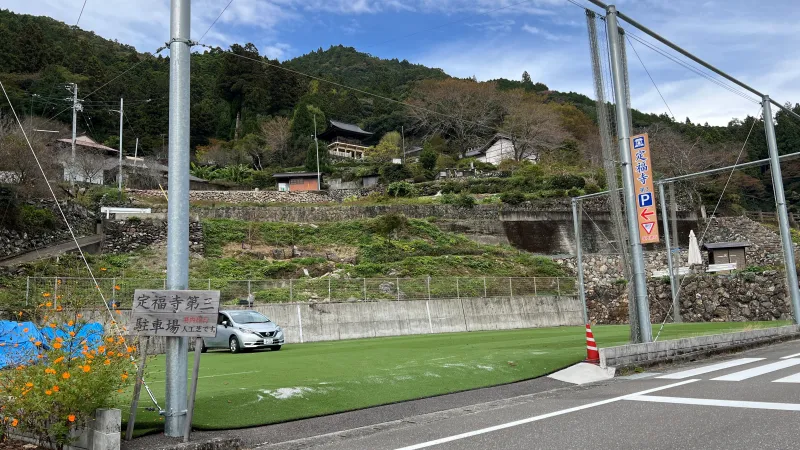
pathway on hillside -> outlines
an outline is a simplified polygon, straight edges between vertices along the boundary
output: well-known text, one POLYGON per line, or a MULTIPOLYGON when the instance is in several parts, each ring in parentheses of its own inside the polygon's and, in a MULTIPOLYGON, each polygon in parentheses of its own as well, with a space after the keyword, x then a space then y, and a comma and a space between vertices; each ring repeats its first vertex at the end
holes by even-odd
MULTIPOLYGON (((77 249, 77 245, 73 239, 68 241, 64 241, 48 247, 37 249, 18 255, 8 258, 0 260, 0 266, 13 266, 63 254, 77 249)), ((97 234, 78 238, 78 244, 82 248, 100 243, 102 239, 101 235, 97 234)))

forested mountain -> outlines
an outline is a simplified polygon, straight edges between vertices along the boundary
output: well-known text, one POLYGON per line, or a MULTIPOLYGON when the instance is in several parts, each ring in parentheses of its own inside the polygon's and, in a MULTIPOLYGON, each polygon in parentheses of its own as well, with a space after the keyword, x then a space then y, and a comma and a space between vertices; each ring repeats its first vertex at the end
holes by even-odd
MULTIPOLYGON (((452 79, 443 70, 396 60, 384 60, 341 45, 315 51, 282 63, 261 56, 254 44, 234 44, 228 49, 200 49, 191 56, 191 147, 217 165, 245 165, 257 170, 302 165, 313 144, 312 137, 315 118, 319 129, 325 126, 326 117, 354 123, 374 132, 374 144, 387 132, 405 129, 407 138, 420 143, 436 134, 447 145, 435 147, 453 157, 465 152, 469 146, 512 124, 507 117, 515 108, 509 102, 524 98, 550 106, 533 108, 548 117, 555 112, 563 129, 561 151, 568 162, 599 166, 595 100, 581 93, 552 91, 523 73, 520 80, 500 79, 485 83, 452 79), (470 106, 462 101, 471 94, 477 105, 497 104, 497 110, 478 119, 484 124, 465 135, 450 124, 425 122, 419 111, 406 105, 443 110, 436 114, 451 114, 444 105, 470 106), (442 102, 432 104, 430 95, 439 95, 442 102)), ((117 146, 119 115, 109 110, 118 109, 120 96, 125 98, 125 152, 133 153, 134 137, 140 137, 140 154, 165 157, 163 149, 168 129, 168 51, 152 55, 46 17, 37 17, 0 10, 0 76, 16 109, 23 118, 32 115, 68 124, 71 120, 66 83, 77 83, 84 110, 78 117, 78 129, 106 145, 117 146)), ((659 145, 672 149, 655 168, 665 176, 692 172, 734 161, 751 128, 745 159, 752 160, 767 157, 762 120, 751 117, 735 120, 725 127, 703 125, 633 110, 633 129, 661 136, 659 145)), ((772 187, 767 173, 756 169, 737 175, 736 203, 751 207, 770 208, 772 187)), ((783 113, 778 113, 776 129, 780 153, 800 152, 800 127, 783 113)), ((785 172, 790 202, 800 203, 800 163, 788 164, 785 172)), ((697 183, 698 195, 714 196, 713 183, 697 183)), ((4 98, 0 103, 0 120, 10 111, 4 98)))

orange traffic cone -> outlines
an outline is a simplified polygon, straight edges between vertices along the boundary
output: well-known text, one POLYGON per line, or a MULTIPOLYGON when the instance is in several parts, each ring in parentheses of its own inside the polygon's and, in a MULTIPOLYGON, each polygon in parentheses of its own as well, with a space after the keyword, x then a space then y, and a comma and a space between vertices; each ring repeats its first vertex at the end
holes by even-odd
POLYGON ((590 324, 587 323, 586 326, 587 353, 586 362, 596 364, 600 364, 600 358, 598 348, 591 329, 590 324))

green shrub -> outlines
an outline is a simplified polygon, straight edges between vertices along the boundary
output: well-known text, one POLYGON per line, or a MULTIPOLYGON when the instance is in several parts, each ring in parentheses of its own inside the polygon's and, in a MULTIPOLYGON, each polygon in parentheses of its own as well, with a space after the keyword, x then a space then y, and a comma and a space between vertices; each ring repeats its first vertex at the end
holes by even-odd
POLYGON ((454 181, 450 181, 446 181, 442 186, 440 191, 444 194, 449 194, 460 193, 464 188, 464 183, 454 181))
POLYGON ((460 207, 467 208, 473 208, 476 202, 475 197, 465 193, 463 193, 458 195, 454 194, 444 194, 441 198, 441 203, 445 204, 449 204, 460 207))
POLYGON ((570 197, 576 197, 581 196, 586 194, 586 192, 582 189, 575 187, 571 188, 567 191, 567 196, 570 197))
POLYGON ((417 195, 417 189, 410 183, 403 181, 394 182, 389 185, 387 189, 388 194, 393 197, 413 197, 417 195))
POLYGON ((386 236, 391 233, 395 233, 408 227, 408 220, 406 216, 396 213, 392 213, 373 219, 367 226, 368 230, 374 233, 386 236))
POLYGON ((586 194, 593 194, 598 193, 604 191, 601 187, 596 184, 592 183, 587 183, 584 189, 584 190, 586 194))
POLYGON ((575 187, 581 189, 585 188, 585 181, 582 177, 570 174, 566 174, 564 175, 557 175, 550 178, 550 185, 555 189, 562 189, 566 190, 575 187))
POLYGON ((512 191, 508 192, 505 192, 500 195, 500 202, 512 205, 517 205, 523 203, 525 200, 525 196, 522 192, 518 191, 512 191))
POLYGON ((413 177, 411 173, 408 168, 403 165, 399 164, 386 164, 381 167, 380 172, 381 177, 385 183, 390 183, 404 180, 413 177))
POLYGON ((54 230, 56 222, 56 217, 50 210, 38 208, 31 205, 22 205, 19 209, 19 214, 18 223, 23 230, 39 231, 54 230))

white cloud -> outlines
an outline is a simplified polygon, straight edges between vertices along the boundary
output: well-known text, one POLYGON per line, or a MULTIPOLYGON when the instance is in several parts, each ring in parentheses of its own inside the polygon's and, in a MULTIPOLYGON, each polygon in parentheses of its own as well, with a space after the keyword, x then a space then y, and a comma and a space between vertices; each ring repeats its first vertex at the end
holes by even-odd
POLYGON ((570 36, 566 35, 555 34, 543 29, 527 24, 523 25, 522 30, 531 34, 541 36, 548 40, 555 41, 570 40, 570 36))
POLYGON ((276 59, 282 61, 284 60, 289 52, 292 48, 289 44, 283 43, 278 42, 278 43, 271 44, 264 46, 260 49, 260 53, 264 56, 270 59, 276 59))

